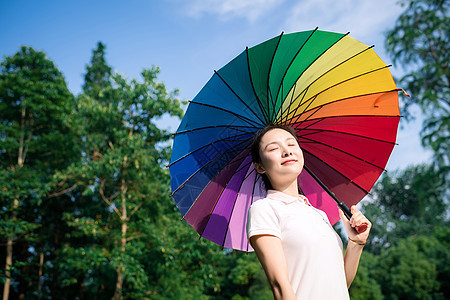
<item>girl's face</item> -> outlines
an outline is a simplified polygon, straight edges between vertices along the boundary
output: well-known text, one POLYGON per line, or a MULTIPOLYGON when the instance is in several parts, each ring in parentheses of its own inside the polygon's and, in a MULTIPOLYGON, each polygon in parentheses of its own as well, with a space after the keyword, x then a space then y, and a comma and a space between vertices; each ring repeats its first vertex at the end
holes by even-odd
POLYGON ((261 139, 259 151, 261 160, 261 163, 255 163, 256 170, 261 174, 265 173, 269 178, 272 183, 287 180, 296 180, 297 176, 302 172, 304 161, 303 154, 295 138, 287 131, 282 129, 276 128, 265 133, 261 139))

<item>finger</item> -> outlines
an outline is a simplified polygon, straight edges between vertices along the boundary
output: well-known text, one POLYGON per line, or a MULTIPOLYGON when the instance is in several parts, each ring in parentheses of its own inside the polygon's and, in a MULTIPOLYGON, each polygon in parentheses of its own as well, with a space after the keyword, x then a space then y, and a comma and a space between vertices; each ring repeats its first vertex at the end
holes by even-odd
POLYGON ((352 219, 352 222, 351 222, 353 225, 358 226, 363 223, 366 223, 367 221, 367 219, 361 214, 357 215, 354 215, 352 219))
POLYGON ((351 229, 352 225, 351 227, 349 219, 346 216, 343 211, 339 209, 339 212, 340 218, 342 221, 344 225, 344 229, 345 227, 347 231, 351 229))
POLYGON ((349 221, 342 210, 340 208, 339 210, 339 214, 340 218, 344 223, 345 224, 347 224, 349 221))
POLYGON ((351 208, 352 214, 352 218, 350 219, 350 223, 352 227, 358 226, 364 223, 370 223, 368 219, 357 209, 355 205, 354 204, 351 208))

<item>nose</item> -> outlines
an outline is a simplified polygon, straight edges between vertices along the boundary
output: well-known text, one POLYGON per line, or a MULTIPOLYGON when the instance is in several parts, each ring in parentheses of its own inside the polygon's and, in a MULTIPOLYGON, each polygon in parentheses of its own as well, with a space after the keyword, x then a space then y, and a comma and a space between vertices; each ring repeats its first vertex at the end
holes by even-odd
POLYGON ((292 152, 288 151, 284 150, 286 151, 283 151, 282 156, 284 157, 288 157, 292 155, 292 152))

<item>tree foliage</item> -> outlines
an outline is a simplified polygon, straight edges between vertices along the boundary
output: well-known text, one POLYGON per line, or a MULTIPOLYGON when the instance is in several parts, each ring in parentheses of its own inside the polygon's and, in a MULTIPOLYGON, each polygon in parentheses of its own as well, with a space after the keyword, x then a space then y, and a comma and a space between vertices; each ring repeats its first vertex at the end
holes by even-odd
POLYGON ((394 27, 387 33, 386 46, 388 52, 393 58, 394 62, 403 66, 406 73, 400 81, 404 88, 412 95, 413 99, 404 101, 404 115, 410 116, 409 109, 412 104, 418 104, 425 117, 422 132, 422 141, 424 145, 429 147, 434 151, 436 158, 436 163, 447 172, 450 161, 449 157, 450 149, 449 145, 450 135, 450 72, 449 68, 450 60, 449 54, 450 32, 449 0, 404 0, 400 3, 407 8, 398 18, 394 27))
POLYGON ((358 292, 359 296, 366 295, 361 299, 444 299, 449 296, 450 290, 448 284, 448 268, 445 262, 450 255, 450 251, 448 247, 450 232, 448 183, 443 173, 430 166, 417 165, 392 173, 385 173, 373 190, 373 199, 363 204, 362 209, 373 224, 369 240, 364 250, 370 252, 364 254, 352 292, 358 292))
POLYGON ((448 279, 449 269, 447 265, 444 261, 449 258, 450 254, 448 246, 448 237, 450 233, 449 228, 441 228, 436 231, 436 233, 428 237, 423 235, 400 240, 397 245, 384 251, 379 258, 379 263, 377 273, 375 277, 381 286, 383 294, 390 297, 387 299, 448 299, 449 294, 448 281, 443 281, 448 279))
POLYGON ((103 43, 99 42, 97 44, 97 48, 93 50, 93 54, 91 60, 91 64, 86 67, 87 71, 84 77, 85 81, 83 85, 83 94, 91 97, 96 98, 100 95, 100 90, 111 87, 111 82, 112 68, 108 65, 106 61, 105 54, 106 47, 103 43))
POLYGON ((36 252, 43 253, 45 246, 39 235, 45 223, 46 213, 40 209, 46 204, 49 182, 55 169, 64 168, 70 163, 71 159, 78 156, 77 135, 71 123, 71 117, 74 98, 68 89, 64 77, 51 60, 46 57, 45 53, 23 46, 14 56, 7 56, 1 64, 0 79, 0 175, 1 182, 0 197, 1 212, 0 219, 0 231, 2 242, 6 244, 5 278, 4 297, 7 297, 11 276, 19 278, 17 286, 20 291, 26 290, 29 283, 40 288, 36 272, 33 276, 26 272, 36 266, 41 270, 43 266, 42 260, 36 259, 36 252))
POLYGON ((371 231, 371 237, 367 246, 373 253, 380 253, 382 249, 388 248, 403 238, 420 234, 429 235, 435 230, 435 226, 449 226, 449 220, 448 210, 449 206, 449 186, 443 174, 430 166, 424 165, 417 165, 392 173, 384 173, 381 179, 373 189, 373 200, 363 203, 363 209, 367 217, 371 220, 374 225, 371 231))

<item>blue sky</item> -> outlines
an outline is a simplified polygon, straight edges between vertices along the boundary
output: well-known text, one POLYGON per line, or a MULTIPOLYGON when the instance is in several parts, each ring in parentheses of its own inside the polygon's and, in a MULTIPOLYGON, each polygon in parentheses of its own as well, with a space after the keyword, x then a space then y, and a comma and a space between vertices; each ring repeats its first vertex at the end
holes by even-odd
MULTIPOLYGON (((132 78, 139 78, 141 70, 156 65, 162 68, 159 80, 164 82, 169 90, 180 89, 180 99, 188 100, 193 98, 214 72, 245 49, 281 33, 308 30, 316 28, 344 33, 349 32, 351 36, 369 45, 375 44, 375 51, 389 65, 392 61, 384 51, 384 37, 387 30, 393 27, 395 21, 403 9, 393 0, 339 0, 302 0, 298 1, 284 0, 137 0, 125 1, 111 0, 85 1, 48 1, 0 0, 0 56, 13 55, 22 44, 45 52, 64 74, 70 90, 75 94, 80 93, 85 68, 98 41, 105 43, 107 62, 118 72, 132 78)), ((398 143, 387 165, 388 171, 428 160, 431 154, 421 148, 419 140, 420 115, 417 122, 404 124, 405 129, 399 131, 398 143)), ((174 132, 178 126, 179 120, 164 119, 160 123, 174 132)), ((401 76, 402 70, 394 66, 390 71, 396 76, 401 76)))

